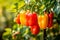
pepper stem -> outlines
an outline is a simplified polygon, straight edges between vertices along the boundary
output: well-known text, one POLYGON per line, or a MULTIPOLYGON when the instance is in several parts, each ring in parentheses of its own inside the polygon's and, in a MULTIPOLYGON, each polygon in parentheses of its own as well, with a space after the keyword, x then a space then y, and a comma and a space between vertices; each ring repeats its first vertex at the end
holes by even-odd
POLYGON ((46 29, 44 29, 44 40, 46 40, 47 34, 46 33, 46 29))

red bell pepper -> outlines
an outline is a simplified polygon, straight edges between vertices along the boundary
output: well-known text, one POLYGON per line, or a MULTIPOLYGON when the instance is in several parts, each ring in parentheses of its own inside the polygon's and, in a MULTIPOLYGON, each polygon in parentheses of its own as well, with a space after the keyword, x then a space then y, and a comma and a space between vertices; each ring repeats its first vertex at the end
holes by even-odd
POLYGON ((31 28, 31 32, 33 35, 37 35, 39 33, 40 29, 38 25, 35 25, 31 26, 30 30, 31 28))
POLYGON ((28 26, 37 25, 38 24, 37 15, 34 11, 33 13, 27 13, 26 16, 26 25, 28 26))
POLYGON ((49 20, 48 21, 48 28, 52 27, 53 23, 53 17, 54 15, 52 11, 50 11, 50 13, 48 15, 49 20))

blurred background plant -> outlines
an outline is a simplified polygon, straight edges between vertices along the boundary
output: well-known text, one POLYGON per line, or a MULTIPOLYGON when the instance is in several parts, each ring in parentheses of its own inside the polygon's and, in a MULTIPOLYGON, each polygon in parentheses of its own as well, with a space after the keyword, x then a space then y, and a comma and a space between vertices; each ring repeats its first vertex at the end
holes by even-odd
MULTIPOLYGON (((12 27, 14 26, 13 30, 14 28, 13 32, 15 29, 14 30, 15 26, 17 30, 18 30, 18 27, 16 27, 18 25, 14 23, 14 19, 20 10, 25 4, 26 6, 25 1, 27 0, 0 0, 0 39, 2 40, 2 33, 6 31, 7 29, 7 32, 3 35, 8 35, 6 36, 5 37, 7 38, 11 38, 12 33, 11 30, 12 32, 12 27), (4 29, 7 28, 6 30, 4 29), (9 37, 7 36, 9 35, 9 37)), ((52 9, 55 14, 54 15, 54 23, 53 28, 47 29, 47 39, 49 40, 60 40, 58 38, 60 37, 58 37, 60 34, 60 0, 53 0, 56 2, 52 3, 54 2, 51 0, 40 0, 40 1, 40 5, 38 2, 38 7, 39 5, 41 9, 40 10, 42 14, 42 10, 43 12, 46 8, 48 10, 52 5, 53 7, 53 9, 52 9), (52 1, 51 2, 51 3, 48 2, 52 1), (54 3, 56 5, 53 5, 54 3), (45 5, 47 6, 44 6, 45 5), (57 39, 55 39, 55 38, 56 38, 57 39)), ((31 0, 31 2, 39 1, 39 0, 31 0)), ((40 33, 40 35, 43 35, 43 33, 40 33)), ((27 37, 30 37, 28 34, 27 37)), ((27 28, 28 30, 30 29, 28 28, 27 28)), ((25 27, 24 29, 26 30, 25 27)), ((40 37, 39 35, 38 37, 40 37)), ((43 38, 41 39, 43 40, 43 38)), ((9 39, 11 40, 13 39, 9 39)), ((24 34, 24 33, 23 32, 23 34, 24 34)), ((23 38, 22 37, 22 39, 23 39, 23 38)), ((7 40, 7 39, 6 38, 6 40, 7 40)), ((18 39, 17 38, 17 40, 18 40, 18 39)), ((38 38, 38 40, 39 40, 39 39, 38 38)), ((4 37, 3 37, 3 38, 4 38, 4 37)))
POLYGON ((19 9, 24 5, 24 1, 22 0, 23 1, 19 0, 9 0, 11 1, 7 0, 0 0, 0 40, 2 37, 2 33, 3 33, 5 28, 11 28, 14 24, 14 18, 17 14, 18 10, 19 9))

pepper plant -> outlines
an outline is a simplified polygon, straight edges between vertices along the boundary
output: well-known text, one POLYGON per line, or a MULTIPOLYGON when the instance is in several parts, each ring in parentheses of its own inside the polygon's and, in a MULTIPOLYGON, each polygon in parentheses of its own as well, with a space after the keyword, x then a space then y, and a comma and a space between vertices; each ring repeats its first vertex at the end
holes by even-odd
MULTIPOLYGON (((53 24, 57 24, 58 25, 58 23, 59 22, 55 21, 55 13, 54 8, 55 6, 58 2, 55 0, 23 0, 24 1, 24 5, 19 9, 18 8, 18 4, 17 6, 18 2, 16 5, 16 11, 17 9, 16 13, 17 11, 17 15, 14 19, 15 24, 11 27, 13 28, 9 28, 5 29, 6 31, 3 35, 3 39, 6 40, 52 40, 56 39, 54 37, 55 35, 53 31, 55 31, 55 29, 55 25, 53 24), (8 32, 8 30, 9 30, 9 31, 8 32), (6 35, 6 33, 7 33, 7 34, 6 35), (51 35, 51 33, 52 33, 52 34, 51 35), (54 35, 53 36, 53 34, 54 34, 54 35), (42 38, 43 39, 41 39, 41 38, 42 38), (54 38, 54 39, 53 39, 53 38, 54 38)), ((59 30, 56 30, 56 31, 57 32, 59 30)), ((56 28, 58 28, 58 26, 57 27, 56 28)), ((21 1, 22 1, 22 0, 21 0, 21 1)))

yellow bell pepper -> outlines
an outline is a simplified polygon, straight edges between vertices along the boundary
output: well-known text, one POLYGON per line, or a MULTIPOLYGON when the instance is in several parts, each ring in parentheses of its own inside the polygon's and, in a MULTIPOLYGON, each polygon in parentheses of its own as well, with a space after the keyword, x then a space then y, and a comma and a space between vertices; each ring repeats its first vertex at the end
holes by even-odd
POLYGON ((26 21, 26 13, 25 15, 26 12, 25 11, 21 11, 20 14, 20 21, 22 25, 25 25, 26 21))

